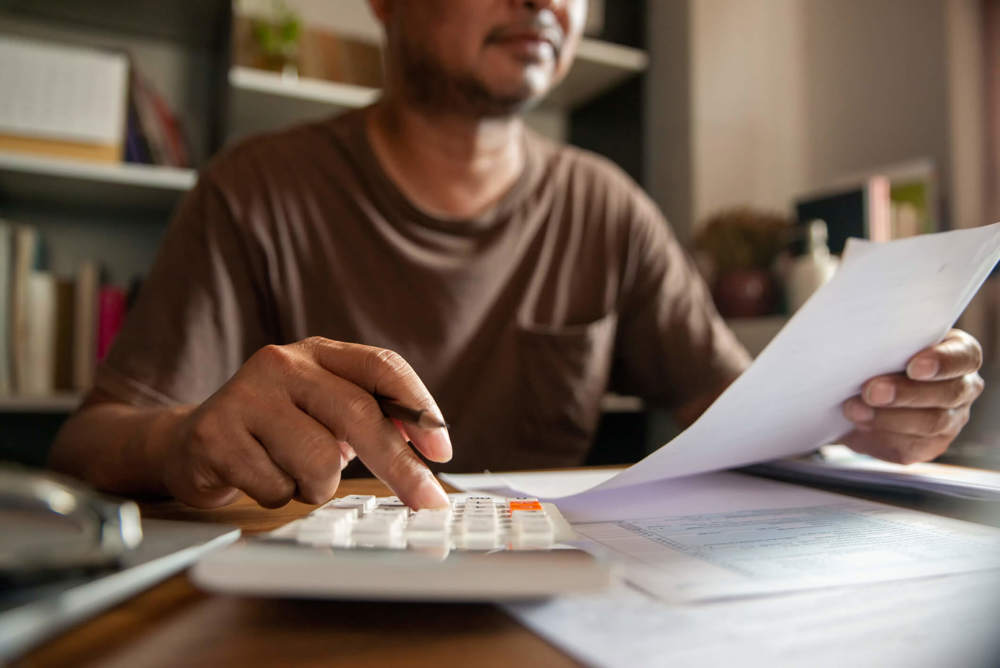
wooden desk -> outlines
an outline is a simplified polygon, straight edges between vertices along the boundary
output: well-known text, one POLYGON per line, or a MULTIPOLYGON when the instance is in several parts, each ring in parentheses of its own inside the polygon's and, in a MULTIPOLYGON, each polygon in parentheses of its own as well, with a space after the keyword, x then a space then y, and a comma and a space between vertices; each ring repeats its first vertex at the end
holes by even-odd
MULTIPOLYGON (((74 666, 83 665, 135 667, 174 666, 259 666, 263 665, 328 666, 400 665, 445 667, 455 665, 499 666, 527 665, 572 666, 576 663, 492 605, 341 602, 258 599, 210 594, 197 590, 183 573, 63 634, 22 658, 16 666, 74 666)), ((313 507, 294 502, 278 510, 265 510, 246 497, 228 507, 210 511, 193 510, 175 502, 148 504, 142 509, 147 517, 226 523, 240 527, 248 534, 269 530, 307 513, 313 507)), ((337 494, 390 494, 385 487, 375 479, 344 480, 337 494)))

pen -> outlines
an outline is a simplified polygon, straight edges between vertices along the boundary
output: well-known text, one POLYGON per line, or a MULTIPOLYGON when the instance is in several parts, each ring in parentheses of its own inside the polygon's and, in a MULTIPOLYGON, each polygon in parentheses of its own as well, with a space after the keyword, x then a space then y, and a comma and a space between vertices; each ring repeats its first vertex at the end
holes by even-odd
POLYGON ((392 418, 411 423, 424 428, 447 428, 447 424, 424 409, 417 409, 406 406, 395 400, 382 396, 374 395, 383 413, 387 417, 392 418))

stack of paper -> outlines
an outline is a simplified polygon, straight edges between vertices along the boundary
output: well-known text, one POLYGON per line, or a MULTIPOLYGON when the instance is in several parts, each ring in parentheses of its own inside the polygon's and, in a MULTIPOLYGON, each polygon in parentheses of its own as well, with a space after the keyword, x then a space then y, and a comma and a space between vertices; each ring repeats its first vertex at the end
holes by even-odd
POLYGON ((1000 472, 942 464, 930 463, 903 465, 883 461, 856 453, 842 445, 823 446, 815 455, 800 458, 786 459, 755 466, 750 471, 789 477, 862 485, 875 488, 891 488, 917 490, 976 500, 1000 501, 1000 472))

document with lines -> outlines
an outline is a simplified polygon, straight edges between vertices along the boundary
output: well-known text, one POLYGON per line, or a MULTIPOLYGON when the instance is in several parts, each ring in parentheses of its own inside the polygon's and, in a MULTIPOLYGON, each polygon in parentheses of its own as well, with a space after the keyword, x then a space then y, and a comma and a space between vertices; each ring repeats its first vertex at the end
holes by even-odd
MULTIPOLYGON (((987 571, 993 572, 1000 586, 1000 529, 733 472, 715 472, 590 494, 560 501, 560 510, 583 540, 602 546, 624 562, 627 581, 666 601, 684 602, 743 597, 987 571)), ((467 489, 494 491, 491 475, 447 476, 467 489)), ((530 476, 537 482, 546 476, 571 480, 592 471, 513 473, 515 484, 530 476)))
POLYGON ((524 487, 507 486, 530 496, 558 499, 746 465, 801 454, 829 442, 848 431, 851 425, 841 413, 841 402, 858 393, 863 382, 874 375, 901 371, 912 354, 944 337, 1000 258, 1000 222, 993 225, 879 243, 850 240, 839 272, 806 303, 742 376, 688 429, 638 463, 600 482, 546 477, 524 487))

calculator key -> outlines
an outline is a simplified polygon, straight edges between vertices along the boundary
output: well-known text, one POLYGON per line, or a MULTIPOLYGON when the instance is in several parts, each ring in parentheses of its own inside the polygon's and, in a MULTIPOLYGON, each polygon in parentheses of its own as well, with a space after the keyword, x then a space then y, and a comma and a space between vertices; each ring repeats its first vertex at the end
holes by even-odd
POLYGON ((397 523, 403 523, 409 517, 409 509, 404 507, 400 508, 387 508, 377 507, 368 514, 367 517, 381 517, 397 523))
POLYGON ((488 517, 473 517, 467 516, 463 519, 462 526, 462 530, 464 534, 468 534, 487 533, 493 535, 497 533, 497 523, 496 518, 492 516, 488 517))
POLYGON ((460 539, 456 540, 456 544, 462 549, 469 550, 491 550, 495 549, 501 545, 495 533, 474 533, 461 536, 460 539))
POLYGON ((359 514, 357 508, 348 508, 328 507, 324 506, 313 511, 308 517, 320 517, 332 521, 353 521, 357 519, 359 514))
POLYGON ((401 523, 394 521, 389 518, 381 517, 367 516, 352 525, 352 533, 356 539, 359 535, 390 534, 399 534, 402 528, 401 523))
POLYGON ((338 499, 334 499, 329 505, 338 508, 357 508, 359 512, 366 513, 374 509, 376 502, 376 497, 372 495, 349 495, 338 499))
POLYGON ((544 512, 541 503, 536 499, 526 499, 522 500, 511 500, 508 505, 509 509, 512 513, 516 511, 537 511, 544 512))
POLYGON ((446 532, 450 525, 450 517, 443 513, 434 513, 433 511, 422 515, 423 511, 418 511, 414 516, 410 518, 407 529, 411 531, 435 531, 446 532))

